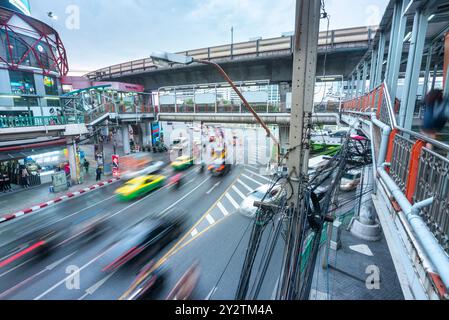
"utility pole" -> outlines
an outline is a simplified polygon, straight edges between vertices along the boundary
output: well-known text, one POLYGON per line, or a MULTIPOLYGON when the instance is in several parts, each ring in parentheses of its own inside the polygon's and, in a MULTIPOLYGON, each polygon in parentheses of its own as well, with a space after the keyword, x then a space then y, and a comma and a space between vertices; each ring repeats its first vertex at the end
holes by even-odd
POLYGON ((292 104, 289 141, 290 149, 288 155, 287 164, 292 182, 293 188, 291 200, 294 204, 294 208, 299 206, 299 187, 301 179, 307 176, 308 172, 310 133, 311 119, 313 107, 316 71, 318 39, 320 20, 320 0, 296 0, 296 19, 293 70, 292 95, 292 104))
POLYGON ((310 141, 316 72, 318 41, 321 12, 321 0, 296 0, 296 15, 294 49, 292 93, 292 103, 289 144, 287 163, 290 181, 292 187, 288 195, 290 210, 290 217, 287 230, 286 245, 278 295, 279 300, 299 299, 299 282, 300 270, 299 264, 302 248, 301 236, 305 227, 303 222, 306 211, 304 199, 305 187, 308 180, 308 169, 310 141))

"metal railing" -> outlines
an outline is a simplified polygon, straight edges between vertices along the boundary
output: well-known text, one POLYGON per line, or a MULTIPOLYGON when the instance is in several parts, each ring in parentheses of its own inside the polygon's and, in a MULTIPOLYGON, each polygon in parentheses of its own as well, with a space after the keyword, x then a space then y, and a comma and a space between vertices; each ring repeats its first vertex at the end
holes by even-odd
MULTIPOLYGON (((263 39, 229 45, 225 45, 180 52, 178 54, 191 56, 196 59, 218 60, 227 59, 237 59, 245 57, 251 57, 268 56, 276 54, 293 54, 293 36, 263 39)), ((326 50, 340 48, 367 46, 373 41, 377 30, 377 26, 369 26, 329 31, 320 33, 318 42, 321 50, 326 50)), ((134 73, 149 71, 157 69, 150 58, 146 58, 115 65, 86 74, 90 80, 96 80, 107 79, 134 73)))
POLYGON ((412 204, 434 197, 434 201, 431 206, 423 208, 420 214, 442 247, 449 253, 449 145, 443 143, 422 134, 397 126, 395 110, 390 106, 390 97, 385 85, 381 85, 372 92, 360 97, 344 102, 342 108, 342 114, 352 114, 358 117, 370 118, 370 113, 375 113, 377 119, 391 128, 391 132, 385 161, 389 165, 387 169, 390 176, 401 189, 412 204))
MULTIPOLYGON (((231 104, 177 104, 179 105, 171 104, 166 104, 159 106, 158 111, 160 113, 201 113, 216 114, 231 113, 235 114, 238 113, 250 113, 243 104, 229 103, 231 104)), ((290 113, 290 109, 286 103, 252 103, 251 106, 257 113, 290 113)))
POLYGON ((52 126, 72 124, 77 124, 84 123, 84 117, 74 117, 54 116, 32 117, 20 116, 15 117, 0 117, 0 129, 11 128, 33 127, 42 126, 52 126))

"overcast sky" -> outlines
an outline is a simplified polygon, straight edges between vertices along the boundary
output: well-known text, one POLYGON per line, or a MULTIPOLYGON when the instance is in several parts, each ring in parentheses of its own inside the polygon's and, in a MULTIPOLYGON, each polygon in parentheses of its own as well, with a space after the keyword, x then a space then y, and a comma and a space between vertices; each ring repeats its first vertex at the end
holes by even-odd
MULTIPOLYGON (((52 25, 58 30, 67 49, 71 71, 84 73, 114 64, 147 57, 154 51, 181 51, 231 43, 231 27, 234 27, 234 42, 246 41, 254 37, 266 38, 279 36, 294 29, 295 0, 121 0, 31 0, 31 8, 33 16, 52 25), (53 21, 46 14, 51 10, 59 19, 53 21), (79 8, 79 29, 77 25, 76 12, 79 8)), ((330 29, 335 29, 379 24, 389 0, 325 0, 326 9, 330 16, 330 29)), ((326 30, 326 23, 322 23, 322 30, 326 30)))

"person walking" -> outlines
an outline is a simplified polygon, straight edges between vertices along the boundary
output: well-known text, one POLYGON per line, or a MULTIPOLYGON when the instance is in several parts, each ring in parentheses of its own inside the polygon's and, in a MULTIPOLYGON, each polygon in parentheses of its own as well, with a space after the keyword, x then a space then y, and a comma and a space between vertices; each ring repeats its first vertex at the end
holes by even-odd
POLYGON ((6 193, 4 192, 6 192, 5 187, 3 175, 4 174, 0 172, 0 192, 6 193))
POLYGON ((29 188, 29 184, 28 180, 29 174, 27 169, 25 168, 27 167, 23 167, 21 174, 22 182, 22 187, 25 188, 29 188))
POLYGON ((6 191, 10 192, 12 191, 11 189, 10 178, 7 172, 4 172, 3 175, 4 185, 4 189, 6 193, 6 191))
POLYGON ((99 165, 96 170, 96 181, 100 181, 101 180, 102 170, 102 169, 99 165))
POLYGON ((89 170, 89 165, 90 167, 89 161, 88 163, 87 159, 84 159, 84 161, 83 165, 86 171, 86 174, 88 174, 89 170))
MULTIPOLYGON (((446 124, 448 120, 447 114, 448 110, 447 103, 448 105, 448 101, 447 97, 444 97, 442 90, 436 89, 438 90, 431 90, 426 96, 424 101, 425 109, 422 128, 422 132, 429 137, 433 139, 438 139, 438 134, 442 131, 446 124)), ((427 144, 427 149, 432 149, 431 144, 427 144)))

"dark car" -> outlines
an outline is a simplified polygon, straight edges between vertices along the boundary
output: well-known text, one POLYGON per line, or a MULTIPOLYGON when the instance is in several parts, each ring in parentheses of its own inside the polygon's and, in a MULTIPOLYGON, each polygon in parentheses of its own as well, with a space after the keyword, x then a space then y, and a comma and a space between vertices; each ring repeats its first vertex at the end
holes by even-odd
POLYGON ((105 258, 111 261, 108 265, 104 267, 102 271, 107 272, 112 272, 131 262, 137 262, 137 264, 151 259, 171 242, 180 236, 184 229, 185 215, 182 213, 168 215, 167 217, 158 219, 150 218, 144 220, 135 225, 125 233, 108 249, 105 258))

